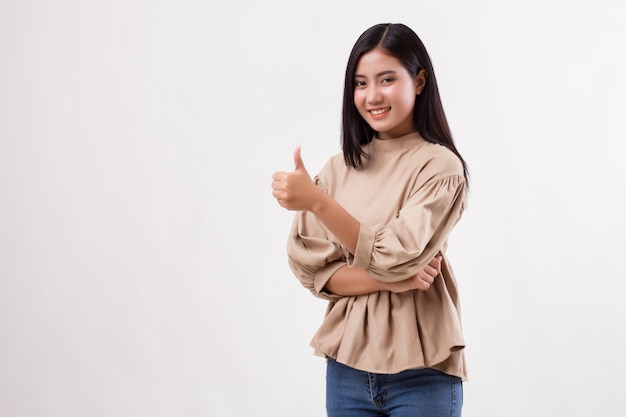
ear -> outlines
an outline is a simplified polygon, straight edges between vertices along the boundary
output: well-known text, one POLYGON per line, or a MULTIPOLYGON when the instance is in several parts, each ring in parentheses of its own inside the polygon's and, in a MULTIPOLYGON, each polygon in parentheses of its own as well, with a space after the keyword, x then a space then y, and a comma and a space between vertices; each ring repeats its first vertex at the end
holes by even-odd
POLYGON ((414 79, 415 83, 415 89, 416 95, 420 95, 422 92, 426 84, 427 79, 427 75, 426 71, 422 68, 414 79))

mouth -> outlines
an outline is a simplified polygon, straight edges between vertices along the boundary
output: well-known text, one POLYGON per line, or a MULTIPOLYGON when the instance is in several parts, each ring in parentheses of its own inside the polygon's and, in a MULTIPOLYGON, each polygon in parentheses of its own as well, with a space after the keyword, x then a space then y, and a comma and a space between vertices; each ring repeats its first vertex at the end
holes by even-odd
POLYGON ((391 110, 391 107, 385 107, 383 108, 379 108, 367 110, 374 116, 379 116, 391 110))

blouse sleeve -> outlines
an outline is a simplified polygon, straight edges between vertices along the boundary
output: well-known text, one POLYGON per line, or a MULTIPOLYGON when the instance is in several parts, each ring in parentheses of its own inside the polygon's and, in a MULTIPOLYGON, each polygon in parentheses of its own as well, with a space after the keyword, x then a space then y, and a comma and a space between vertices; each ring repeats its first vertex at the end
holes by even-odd
MULTIPOLYGON (((327 282, 337 270, 346 265, 346 255, 341 247, 330 234, 318 218, 313 214, 307 211, 298 211, 295 216, 287 246, 288 262, 290 267, 303 286, 316 296, 331 301, 342 297, 322 290, 327 282)), ((317 176, 314 181, 320 188, 324 189, 317 176)))
POLYGON ((447 177, 432 180, 415 191, 408 199, 394 219, 386 224, 368 225, 361 223, 355 254, 348 259, 348 264, 353 267, 365 268, 376 279, 386 282, 397 282, 413 276, 426 265, 444 246, 451 231, 460 218, 464 209, 465 197, 465 181, 463 175, 452 175, 447 177))

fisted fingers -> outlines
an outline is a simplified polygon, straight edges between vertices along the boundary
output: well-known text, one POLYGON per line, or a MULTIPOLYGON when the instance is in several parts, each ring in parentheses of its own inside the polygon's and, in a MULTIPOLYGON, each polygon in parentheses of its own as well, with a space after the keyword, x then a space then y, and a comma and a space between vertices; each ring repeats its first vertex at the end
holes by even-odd
POLYGON ((275 172, 272 176, 273 183, 275 182, 279 182, 287 180, 288 174, 289 173, 280 171, 279 172, 275 172))
POLYGON ((437 256, 430 261, 428 265, 429 266, 436 269, 437 271, 437 276, 441 271, 441 266, 442 258, 439 254, 439 256, 437 256))
POLYGON ((416 289, 424 291, 428 290, 434 282, 436 278, 441 272, 441 257, 440 256, 433 258, 428 265, 425 266, 423 270, 416 275, 417 281, 416 285, 417 287, 416 289))
POLYGON ((434 280, 427 274, 423 272, 419 272, 415 278, 414 283, 414 289, 420 290, 421 291, 425 291, 429 289, 432 284, 434 280))
POLYGON ((272 194, 280 203, 280 199, 285 197, 285 193, 286 181, 289 173, 283 172, 275 172, 272 176, 272 180, 271 184, 272 190, 272 194))

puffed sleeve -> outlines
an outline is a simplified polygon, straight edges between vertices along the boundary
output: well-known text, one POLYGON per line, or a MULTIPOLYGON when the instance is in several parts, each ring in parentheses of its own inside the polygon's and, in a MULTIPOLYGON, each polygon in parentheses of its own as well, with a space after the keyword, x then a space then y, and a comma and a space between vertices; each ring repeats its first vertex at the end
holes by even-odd
POLYGON ((353 256, 349 257, 348 264, 353 267, 365 268, 374 278, 384 282, 397 282, 413 276, 427 264, 444 246, 451 231, 460 218, 465 206, 465 178, 461 175, 451 175, 443 178, 436 178, 417 188, 408 198, 395 218, 385 224, 369 225, 361 223, 356 250, 353 256))
MULTIPOLYGON (((295 215, 287 246, 288 262, 293 272, 304 287, 311 291, 313 295, 326 300, 334 300, 342 297, 337 295, 325 292, 323 289, 327 282, 337 270, 346 265, 346 255, 343 250, 315 215, 307 211, 299 211, 295 215)), ((319 177, 315 177, 314 181, 319 188, 326 189, 321 183, 319 177)))

